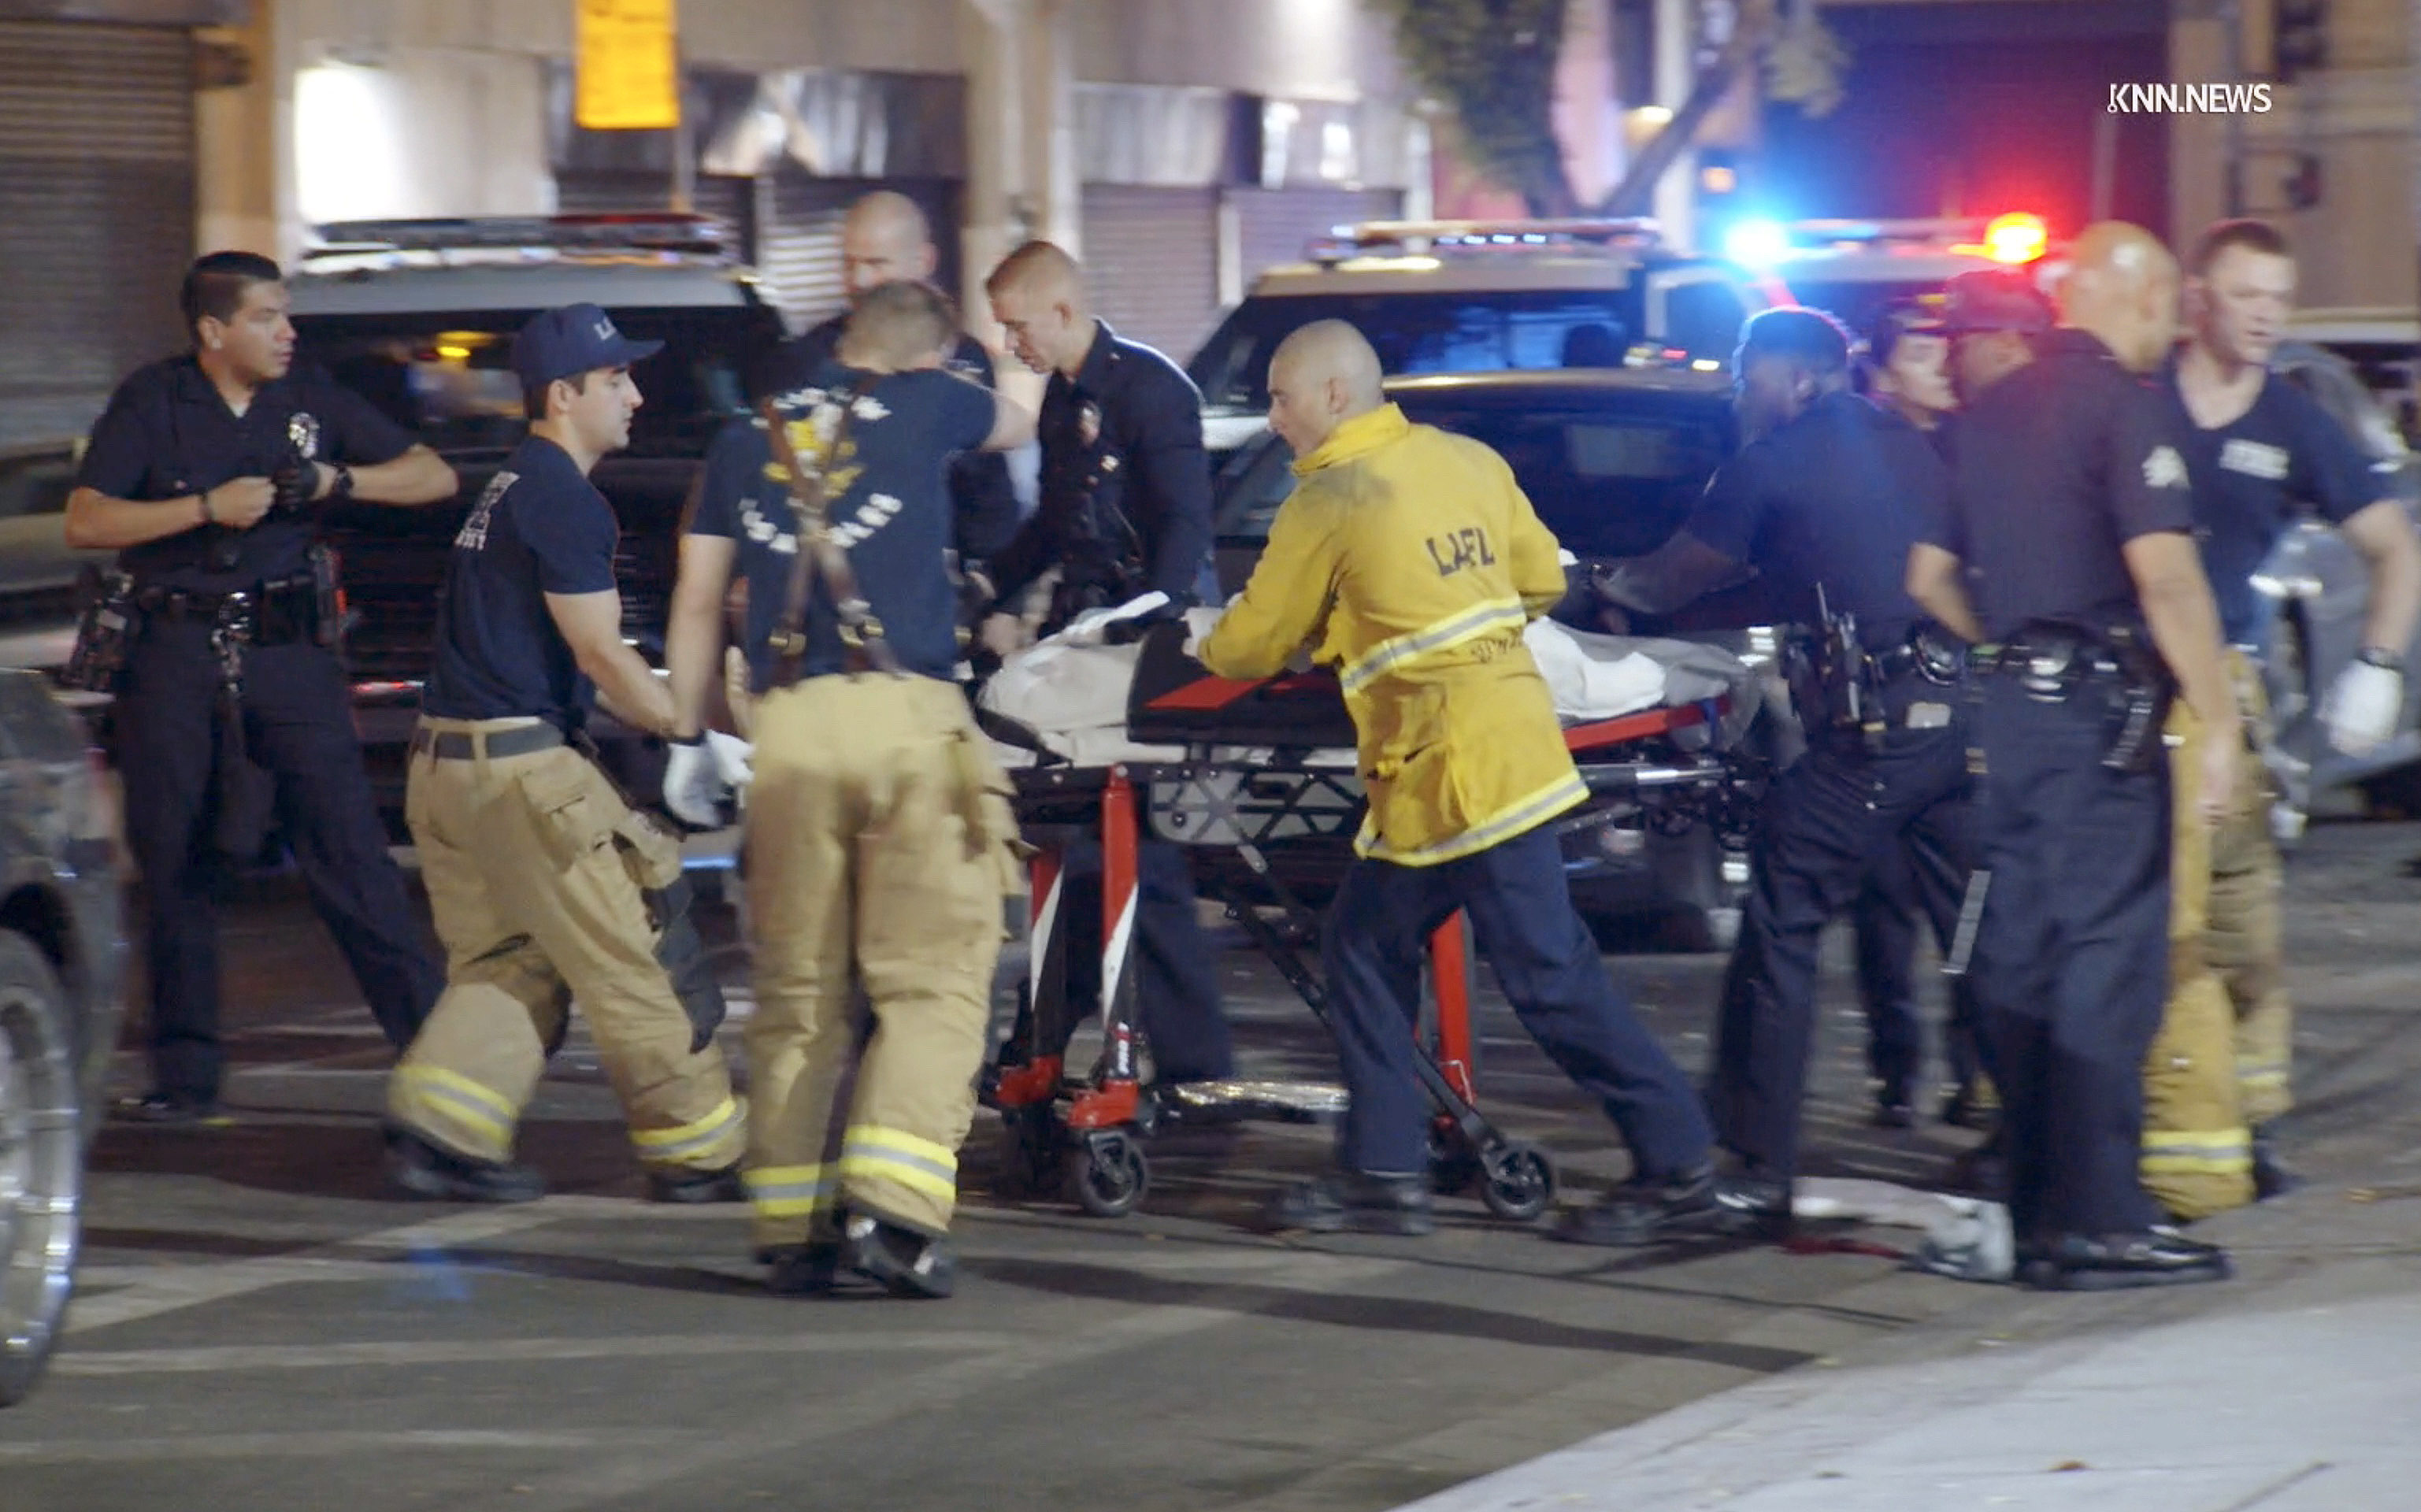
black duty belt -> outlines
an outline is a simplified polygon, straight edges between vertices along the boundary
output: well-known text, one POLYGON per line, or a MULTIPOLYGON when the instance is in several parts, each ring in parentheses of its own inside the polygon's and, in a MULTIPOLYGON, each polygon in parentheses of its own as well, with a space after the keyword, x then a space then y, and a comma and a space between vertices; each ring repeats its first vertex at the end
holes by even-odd
POLYGON ((441 731, 423 726, 416 727, 410 746, 414 756, 431 753, 440 759, 476 759, 483 743, 486 756, 498 759, 525 755, 564 745, 567 740, 562 731, 550 723, 511 727, 490 732, 441 731))
POLYGON ((273 646, 314 638, 319 617, 318 589, 312 578, 306 575, 238 590, 211 592, 150 585, 136 588, 131 604, 144 615, 177 622, 192 622, 216 626, 231 608, 247 608, 253 617, 252 645, 273 646))

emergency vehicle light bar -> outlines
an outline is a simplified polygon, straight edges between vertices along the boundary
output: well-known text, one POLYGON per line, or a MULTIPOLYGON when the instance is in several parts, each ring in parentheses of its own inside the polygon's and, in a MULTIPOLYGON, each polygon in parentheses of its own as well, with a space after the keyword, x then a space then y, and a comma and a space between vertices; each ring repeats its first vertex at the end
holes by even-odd
POLYGON ((636 213, 570 214, 546 217, 476 217, 342 222, 325 224, 313 228, 320 243, 304 253, 306 258, 374 252, 433 252, 477 249, 599 250, 654 251, 721 255, 730 251, 729 230, 718 217, 684 212, 652 211, 636 213))
POLYGON ((1578 243, 1652 242, 1662 239, 1662 224, 1650 217, 1520 220, 1377 221, 1335 226, 1328 237, 1314 243, 1311 254, 1315 260, 1334 260, 1368 248, 1390 246, 1459 247, 1527 247, 1578 243))

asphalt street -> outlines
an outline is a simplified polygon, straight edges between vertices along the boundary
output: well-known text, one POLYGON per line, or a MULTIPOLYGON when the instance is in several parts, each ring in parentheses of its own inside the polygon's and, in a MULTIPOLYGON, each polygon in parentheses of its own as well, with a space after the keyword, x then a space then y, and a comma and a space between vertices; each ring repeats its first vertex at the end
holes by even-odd
MULTIPOLYGON (((1266 1238, 1252 1214, 1277 1183, 1320 1166, 1320 1130, 1257 1125, 1232 1142, 1194 1135, 1155 1149, 1155 1189, 1136 1216, 1101 1222, 1059 1204, 990 1198, 995 1120, 980 1113, 967 1158, 961 1294, 946 1303, 773 1299, 757 1287, 739 1213, 648 1206, 593 1056, 578 1036, 555 1063, 523 1140, 556 1193, 528 1208, 472 1208, 402 1202, 382 1186, 376 1120, 386 1054, 333 949, 299 900, 273 884, 228 908, 236 1128, 199 1134, 111 1128, 99 1146, 81 1289, 66 1348, 39 1394, 0 1418, 0 1506, 11 1512, 156 1509, 650 1508, 1281 1509, 1325 1512, 1387 1508, 1719 1392, 1957 1325, 2001 1294, 1901 1271, 1888 1252, 1913 1242, 1910 1230, 1850 1230, 1794 1253, 1738 1245, 1627 1255, 1561 1246, 1454 1198, 1430 1239, 1266 1238)), ((2378 1199, 2421 1192, 2421 1053, 2412 921, 2421 827, 2371 824, 2319 827, 2293 863, 2289 917, 2304 1103, 2288 1132, 2314 1175, 2378 1199)), ((1841 951, 1834 951, 1810 1120, 1811 1173, 1923 1182, 1975 1136, 1930 1124, 1898 1133, 1867 1127, 1861 1033, 1841 951)), ((1621 1172, 1610 1130, 1537 1054, 1492 994, 1480 1010, 1482 1099, 1508 1128, 1549 1146, 1579 1198, 1621 1172)), ((1241 942, 1227 957, 1248 1071, 1272 1078, 1333 1076, 1322 1031, 1241 942)), ((1624 956, 1615 964, 1665 1039, 1694 1068, 1703 1060, 1720 957, 1624 956)), ((719 960, 744 1013, 745 963, 718 915, 719 960)))

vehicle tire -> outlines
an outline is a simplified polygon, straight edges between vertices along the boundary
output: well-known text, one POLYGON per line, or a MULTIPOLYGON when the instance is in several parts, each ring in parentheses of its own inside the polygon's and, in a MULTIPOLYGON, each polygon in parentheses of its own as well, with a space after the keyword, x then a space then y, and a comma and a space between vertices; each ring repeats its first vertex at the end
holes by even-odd
POLYGON ((1536 1146, 1515 1141, 1483 1156, 1482 1200, 1492 1214, 1504 1221, 1528 1223, 1541 1216, 1552 1203, 1556 1188, 1555 1171, 1550 1157, 1536 1146))
POLYGON ((1101 1218, 1121 1218, 1134 1210, 1149 1188, 1148 1161, 1138 1143, 1130 1135, 1116 1133, 1096 1137, 1068 1155, 1068 1184, 1071 1198, 1088 1215, 1101 1218))
POLYGON ((69 1302, 79 1239, 84 1174, 84 1149, 70 1005, 52 964, 31 942, 13 931, 0 930, 0 1407, 18 1402, 33 1388, 58 1337, 69 1302))

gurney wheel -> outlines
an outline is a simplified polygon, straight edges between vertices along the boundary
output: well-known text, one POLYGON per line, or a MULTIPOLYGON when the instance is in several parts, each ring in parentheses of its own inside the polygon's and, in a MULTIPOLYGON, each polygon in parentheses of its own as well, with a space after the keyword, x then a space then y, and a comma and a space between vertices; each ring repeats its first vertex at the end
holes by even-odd
POLYGON ((1135 1140, 1121 1132, 1093 1137, 1068 1157, 1068 1184, 1072 1200, 1088 1215, 1104 1218, 1120 1218, 1133 1211, 1148 1189, 1149 1175, 1147 1158, 1135 1140))
POLYGON ((1552 1202, 1555 1189, 1554 1166, 1543 1150, 1525 1143, 1511 1143, 1482 1156, 1484 1177, 1481 1195, 1486 1206, 1494 1216, 1509 1222, 1530 1222, 1541 1216, 1552 1202))
POLYGON ((1003 1196, 1014 1199, 1032 1196, 1047 1192, 1059 1164, 1060 1149, 1058 1133, 1052 1110, 1046 1106, 1003 1109, 998 1184, 1003 1196))

